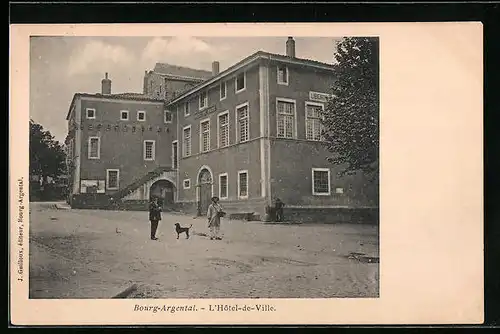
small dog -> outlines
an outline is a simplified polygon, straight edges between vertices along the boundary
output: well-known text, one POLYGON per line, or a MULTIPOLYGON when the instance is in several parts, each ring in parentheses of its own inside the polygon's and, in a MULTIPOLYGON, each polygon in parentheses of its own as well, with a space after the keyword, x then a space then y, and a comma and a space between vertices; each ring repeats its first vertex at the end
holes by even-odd
POLYGON ((192 226, 192 224, 188 227, 181 227, 179 223, 176 223, 175 226, 175 230, 177 234, 177 239, 179 239, 180 234, 185 233, 186 235, 186 239, 189 239, 190 235, 189 236, 189 231, 192 226))

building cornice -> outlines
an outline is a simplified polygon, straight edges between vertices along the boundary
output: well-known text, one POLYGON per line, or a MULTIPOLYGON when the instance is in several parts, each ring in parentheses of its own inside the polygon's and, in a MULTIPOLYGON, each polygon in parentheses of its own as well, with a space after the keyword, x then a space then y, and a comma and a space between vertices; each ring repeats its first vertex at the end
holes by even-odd
POLYGON ((293 58, 281 55, 280 55, 259 51, 244 59, 222 72, 218 75, 211 78, 183 93, 178 97, 168 102, 168 105, 172 105, 180 101, 186 97, 212 85, 223 78, 228 76, 239 70, 260 60, 277 61, 284 63, 314 68, 326 71, 332 71, 335 66, 307 59, 293 58))

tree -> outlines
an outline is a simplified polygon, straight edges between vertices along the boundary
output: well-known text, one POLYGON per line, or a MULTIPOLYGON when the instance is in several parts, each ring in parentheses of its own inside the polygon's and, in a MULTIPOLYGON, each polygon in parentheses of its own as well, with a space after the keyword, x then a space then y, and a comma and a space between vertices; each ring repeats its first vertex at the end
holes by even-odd
POLYGON ((39 176, 44 184, 46 182, 48 177, 57 178, 66 172, 66 165, 65 163, 66 157, 63 146, 57 141, 54 138, 49 131, 45 131, 41 125, 36 123, 32 120, 30 120, 30 174, 39 176))
POLYGON ((370 38, 352 37, 341 40, 336 47, 334 71, 336 81, 332 89, 332 97, 328 99, 323 116, 323 134, 328 151, 333 154, 327 159, 332 163, 342 166, 338 176, 353 174, 360 171, 373 176, 378 169, 379 145, 379 123, 378 119, 379 109, 379 67, 378 38, 370 38))

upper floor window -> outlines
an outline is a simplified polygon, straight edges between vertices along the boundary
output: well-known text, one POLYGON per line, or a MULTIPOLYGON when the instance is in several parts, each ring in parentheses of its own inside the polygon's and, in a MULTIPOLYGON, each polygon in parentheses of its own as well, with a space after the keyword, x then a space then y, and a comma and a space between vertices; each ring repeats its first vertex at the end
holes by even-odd
POLYGON ((129 112, 126 110, 122 110, 120 113, 120 120, 127 121, 129 120, 129 112))
POLYGON ((199 109, 202 109, 207 107, 208 105, 208 95, 206 91, 205 92, 201 92, 199 96, 199 109))
POLYGON ((191 154, 191 126, 185 126, 183 130, 183 157, 189 157, 191 154))
POLYGON ((172 112, 168 110, 165 110, 164 113, 164 123, 171 123, 172 121, 172 112))
POLYGON ((277 136, 281 138, 295 138, 295 101, 286 99, 277 99, 277 136))
POLYGON ((184 114, 185 117, 190 115, 190 113, 189 102, 185 102, 183 106, 184 114))
POLYGON ((244 72, 238 75, 237 76, 235 80, 236 93, 243 91, 246 87, 246 73, 244 72))
POLYGON ((308 102, 307 101, 305 106, 306 112, 306 139, 309 140, 320 141, 322 138, 322 132, 323 128, 322 121, 322 112, 324 107, 323 104, 319 104, 308 102))
POLYGON ((146 118, 145 111, 138 111, 137 114, 137 120, 140 121, 145 121, 146 118))
POLYGON ((206 152, 210 150, 210 120, 205 120, 200 122, 200 142, 201 152, 206 152))
POLYGON ((225 81, 223 82, 221 82, 220 87, 220 100, 224 100, 226 98, 227 94, 227 85, 225 81))
POLYGON ((176 141, 172 142, 172 167, 173 169, 177 169, 178 167, 178 143, 179 142, 176 141))
POLYGON ((227 111, 220 114, 219 113, 218 120, 218 147, 225 147, 229 145, 229 112, 227 111))
POLYGON ((155 141, 153 140, 145 140, 144 143, 144 160, 148 161, 152 161, 155 160, 155 141))
POLYGON ((100 138, 98 137, 89 137, 89 142, 88 146, 89 146, 88 154, 88 158, 91 159, 100 159, 100 138))
POLYGON ((93 108, 87 108, 86 111, 86 118, 89 119, 95 119, 96 117, 96 110, 93 108))
POLYGON ((279 65, 277 68, 277 78, 278 84, 284 85, 288 85, 288 69, 287 67, 283 65, 279 65))
POLYGON ((248 102, 244 104, 236 107, 237 127, 237 141, 241 143, 241 142, 245 142, 249 140, 249 109, 248 102))

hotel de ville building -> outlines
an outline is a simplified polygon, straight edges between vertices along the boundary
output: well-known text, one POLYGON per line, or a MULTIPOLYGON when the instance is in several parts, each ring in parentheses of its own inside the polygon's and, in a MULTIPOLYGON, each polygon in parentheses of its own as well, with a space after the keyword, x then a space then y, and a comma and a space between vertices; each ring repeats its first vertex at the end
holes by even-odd
POLYGON ((176 211, 201 215, 205 214, 212 196, 218 196, 226 212, 231 216, 244 216, 248 219, 270 220, 269 211, 277 197, 285 203, 285 219, 293 221, 332 221, 372 219, 378 217, 378 185, 370 182, 362 173, 338 178, 338 168, 325 159, 331 155, 321 141, 320 111, 324 108, 335 78, 332 65, 295 57, 295 40, 290 36, 284 44, 286 55, 258 51, 221 72, 217 61, 212 63, 212 72, 160 63, 145 73, 143 93, 111 94, 111 81, 107 73, 102 82, 101 94, 76 93, 67 114, 68 134, 66 141, 71 188, 68 202, 75 208, 146 210, 150 196, 161 196, 165 211, 176 211))

